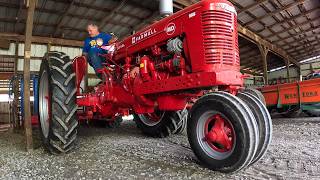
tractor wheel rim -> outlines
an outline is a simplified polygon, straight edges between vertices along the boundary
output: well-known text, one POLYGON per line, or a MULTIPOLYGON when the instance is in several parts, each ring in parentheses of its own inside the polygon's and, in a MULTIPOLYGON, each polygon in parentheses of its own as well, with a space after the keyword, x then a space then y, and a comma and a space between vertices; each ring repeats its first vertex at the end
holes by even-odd
POLYGON ((162 119, 164 115, 164 112, 160 111, 156 112, 156 111, 153 113, 148 113, 139 115, 140 120, 146 125, 149 126, 154 126, 161 122, 162 119))
POLYGON ((49 101, 49 85, 48 80, 49 82, 47 71, 43 71, 40 79, 39 90, 39 114, 40 124, 42 131, 43 134, 45 138, 48 138, 49 132, 49 110, 50 106, 49 101))
POLYGON ((201 147, 206 154, 210 157, 217 160, 222 160, 228 158, 233 152, 235 147, 236 141, 236 136, 235 131, 232 124, 225 115, 219 112, 211 110, 201 115, 198 121, 197 126, 197 139, 201 147), (214 128, 218 120, 221 127, 217 129, 220 130, 220 133, 215 133, 214 128), (209 135, 214 134, 214 137, 209 135))

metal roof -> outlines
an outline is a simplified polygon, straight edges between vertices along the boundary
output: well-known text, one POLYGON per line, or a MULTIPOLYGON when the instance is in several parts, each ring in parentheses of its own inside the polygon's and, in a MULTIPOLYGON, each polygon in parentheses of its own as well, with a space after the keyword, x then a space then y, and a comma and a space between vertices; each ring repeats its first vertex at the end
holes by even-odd
MULTIPOLYGON (((102 31, 115 33, 121 37, 127 35, 143 26, 152 22, 154 18, 158 17, 158 1, 152 0, 146 0, 142 1, 138 0, 38 0, 35 13, 33 35, 39 36, 64 38, 69 39, 82 40, 87 36, 86 29, 86 25, 91 22, 99 24, 102 31)), ((288 54, 296 60, 300 61, 309 57, 320 55, 320 4, 319 0, 230 0, 236 7, 238 14, 238 23, 271 43, 276 45, 281 48, 288 54)), ((25 1, 19 0, 0 0, 0 32, 24 34, 26 15, 25 1)), ((259 50, 256 45, 243 38, 239 38, 241 64, 243 67, 256 72, 262 72, 262 64, 259 55, 259 50)), ((278 57, 271 54, 268 58, 269 69, 281 66, 285 63, 278 57)), ((175 11, 198 1, 196 0, 174 0, 175 11)))
MULTIPOLYGON (((238 23, 254 32, 270 42, 280 47, 288 53, 292 57, 298 61, 300 61, 310 57, 320 55, 320 42, 319 38, 320 34, 320 0, 260 0, 256 1, 252 0, 232 0, 231 2, 236 6, 238 14, 238 23)), ((279 61, 274 57, 268 60, 269 69, 285 65, 283 61, 279 61)), ((242 53, 243 65, 251 65, 246 63, 247 56, 242 53)), ((242 48, 240 52, 246 51, 245 48, 249 48, 253 46, 252 44, 248 44, 248 46, 242 48)), ((259 55, 259 52, 255 53, 259 55)), ((257 48, 252 48, 257 50, 257 48)))

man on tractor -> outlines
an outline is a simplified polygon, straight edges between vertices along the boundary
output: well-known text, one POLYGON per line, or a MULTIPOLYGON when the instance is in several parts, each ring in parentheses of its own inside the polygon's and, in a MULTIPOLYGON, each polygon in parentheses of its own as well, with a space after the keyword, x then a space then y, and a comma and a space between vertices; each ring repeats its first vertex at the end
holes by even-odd
POLYGON ((101 47, 114 43, 117 39, 110 34, 101 32, 100 34, 98 26, 94 24, 90 24, 87 26, 87 30, 89 35, 90 36, 85 39, 83 49, 83 54, 86 58, 88 62, 93 68, 94 69, 97 76, 101 79, 103 78, 102 75, 99 70, 103 68, 103 64, 106 60, 100 55, 105 54, 109 52, 101 47))

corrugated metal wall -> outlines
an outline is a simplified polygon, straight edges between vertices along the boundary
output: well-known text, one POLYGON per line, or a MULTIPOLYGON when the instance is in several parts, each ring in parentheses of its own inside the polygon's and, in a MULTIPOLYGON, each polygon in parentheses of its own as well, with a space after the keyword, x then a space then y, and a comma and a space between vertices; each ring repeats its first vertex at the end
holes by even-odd
MULTIPOLYGON (((40 70, 41 60, 44 55, 47 51, 47 45, 37 44, 32 44, 31 47, 30 71, 36 72, 40 70)), ((82 48, 69 47, 59 46, 51 46, 51 51, 60 51, 66 53, 71 59, 82 54, 82 48)), ((6 55, 5 58, 10 59, 14 62, 15 50, 15 43, 11 43, 9 49, 7 50, 0 49, 0 55, 6 55), (11 57, 6 57, 8 56, 13 56, 11 57)), ((22 58, 24 55, 24 45, 25 44, 21 43, 18 46, 18 56, 21 56, 18 60, 17 69, 19 71, 23 71, 23 63, 24 59, 22 58)), ((9 104, 5 102, 0 102, 0 114, 3 113, 8 113, 9 104)), ((94 85, 98 84, 96 79, 91 79, 90 77, 89 81, 89 85, 94 85)), ((88 71, 90 74, 94 74, 94 70, 90 67, 89 66, 88 71)), ((9 90, 7 89, 2 89, 2 91, 5 90, 9 90)), ((13 70, 14 69, 9 70, 12 72, 13 70)))
MULTIPOLYGON (((311 73, 311 66, 316 72, 316 70, 320 70, 320 58, 313 61, 318 61, 318 62, 302 64, 300 67, 300 72, 303 77, 311 73)), ((284 69, 270 73, 269 74, 269 79, 275 79, 280 77, 285 78, 287 77, 287 70, 285 67, 284 69)), ((291 66, 290 69, 290 77, 294 79, 299 79, 297 69, 291 66)))
POLYGON ((314 70, 315 71, 319 71, 320 69, 320 57, 319 60, 318 58, 319 62, 317 62, 309 64, 305 64, 301 65, 301 73, 304 77, 305 76, 311 73, 311 65, 314 70))
MULTIPOLYGON (((33 71, 38 71, 40 67, 41 61, 41 59, 47 51, 47 46, 45 45, 36 44, 32 44, 31 49, 31 56, 32 58, 30 62, 30 70, 33 71)), ((69 58, 73 58, 79 55, 81 55, 82 51, 82 49, 80 48, 70 47, 56 46, 52 46, 51 49, 53 51, 60 51, 65 53, 71 57, 69 58)), ((0 55, 10 55, 14 56, 15 54, 15 44, 11 42, 9 50, 4 50, 0 49, 0 55)), ((24 54, 24 44, 20 43, 18 47, 18 56, 23 56, 24 54)), ((18 71, 22 71, 23 69, 23 59, 19 59, 18 64, 18 71)))
MULTIPOLYGON (((283 69, 269 73, 268 75, 269 80, 274 79, 281 77, 285 79, 286 77, 287 79, 287 68, 285 68, 283 69)), ((289 68, 290 78, 294 78, 296 79, 300 78, 298 76, 298 72, 296 68, 291 66, 291 67, 289 68)))
MULTIPOLYGON (((32 44, 31 49, 31 55, 33 58, 30 62, 30 71, 39 71, 40 69, 41 59, 47 51, 47 47, 46 45, 32 44)), ((51 49, 53 51, 60 51, 66 53, 71 58, 73 58, 79 55, 81 55, 82 51, 82 49, 80 48, 68 47, 56 46, 52 46, 51 49)), ((18 54, 19 56, 23 56, 24 54, 24 44, 19 44, 19 49, 18 54)), ((23 59, 19 59, 17 69, 18 67, 18 71, 22 71, 23 69, 23 59)))
MULTIPOLYGON (((30 61, 30 71, 40 71, 41 59, 47 51, 47 45, 36 44, 32 44, 31 49, 31 57, 32 57, 30 61)), ((66 53, 71 59, 82 54, 82 48, 69 47, 59 46, 51 46, 51 51, 60 51, 66 53)), ((0 48, 0 55, 10 55, 14 56, 15 54, 15 44, 11 42, 9 50, 1 50, 0 48)), ((18 47, 18 56, 21 56, 20 57, 24 55, 24 44, 20 43, 18 47)), ((17 69, 19 71, 23 71, 23 58, 19 58, 18 60, 17 69)), ((89 79, 89 85, 94 85, 97 81, 94 79, 89 79)), ((90 74, 94 74, 94 72, 93 68, 89 66, 88 69, 88 73, 90 74)))

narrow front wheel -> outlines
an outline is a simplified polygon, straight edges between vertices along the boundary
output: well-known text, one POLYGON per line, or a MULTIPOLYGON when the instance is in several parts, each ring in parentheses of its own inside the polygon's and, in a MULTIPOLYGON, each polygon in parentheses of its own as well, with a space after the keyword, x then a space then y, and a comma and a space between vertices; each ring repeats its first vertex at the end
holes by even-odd
POLYGON ((245 103, 235 96, 221 92, 216 92, 202 97, 194 104, 190 112, 190 118, 188 119, 187 130, 189 142, 192 149, 200 162, 210 169, 225 172, 234 172, 247 167, 253 158, 258 144, 258 132, 254 117, 251 111, 245 103))

